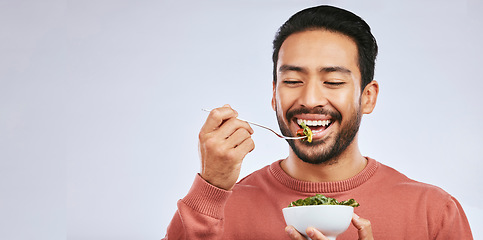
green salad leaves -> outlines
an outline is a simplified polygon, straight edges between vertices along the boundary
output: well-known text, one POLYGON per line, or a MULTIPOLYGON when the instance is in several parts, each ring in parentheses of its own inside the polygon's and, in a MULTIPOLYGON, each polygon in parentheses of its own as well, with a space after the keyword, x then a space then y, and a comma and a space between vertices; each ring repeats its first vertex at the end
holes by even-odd
POLYGON ((354 200, 355 199, 350 199, 345 201, 339 202, 336 199, 328 197, 325 196, 320 194, 317 194, 314 196, 303 199, 299 199, 291 203, 288 207, 298 206, 317 205, 345 205, 355 207, 357 207, 361 205, 354 200))

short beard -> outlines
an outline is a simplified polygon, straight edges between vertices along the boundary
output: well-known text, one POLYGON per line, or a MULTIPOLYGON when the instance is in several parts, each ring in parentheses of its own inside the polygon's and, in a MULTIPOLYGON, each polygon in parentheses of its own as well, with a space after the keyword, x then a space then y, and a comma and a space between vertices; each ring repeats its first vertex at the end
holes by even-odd
MULTIPOLYGON (((329 143, 324 140, 316 140, 310 143, 306 142, 302 142, 299 140, 292 140, 288 139, 287 141, 295 154, 304 162, 312 164, 328 164, 328 165, 336 163, 338 158, 347 148, 353 141, 357 134, 359 129, 362 117, 359 105, 359 109, 355 109, 352 115, 353 116, 347 124, 341 125, 341 129, 334 139, 335 141, 332 146, 326 145, 329 143), (296 141, 300 141, 300 143, 312 148, 304 152, 296 146, 296 141)), ((300 113, 322 113, 330 115, 333 119, 334 122, 337 121, 341 122, 341 116, 339 112, 334 112, 323 109, 314 110, 310 111, 306 109, 299 109, 287 112, 287 120, 290 124, 294 115, 300 113)), ((282 135, 291 136, 292 134, 288 126, 283 122, 283 118, 279 114, 278 110, 276 110, 277 119, 282 135)))

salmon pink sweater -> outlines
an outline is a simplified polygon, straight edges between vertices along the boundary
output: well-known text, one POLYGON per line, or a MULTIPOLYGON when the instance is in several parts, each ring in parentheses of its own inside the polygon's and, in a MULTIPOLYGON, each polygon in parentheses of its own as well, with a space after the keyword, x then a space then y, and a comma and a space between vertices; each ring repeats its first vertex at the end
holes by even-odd
MULTIPOLYGON (((440 188, 412 180, 395 170, 368 157, 368 163, 364 170, 352 178, 336 182, 305 182, 292 178, 283 171, 279 160, 255 172, 239 181, 231 191, 226 191, 210 185, 198 175, 187 195, 178 202, 178 209, 168 228, 165 240, 184 239, 240 239, 245 240, 280 239, 289 239, 284 230, 286 224, 281 210, 292 201, 319 193, 340 201, 355 198, 361 205, 354 210, 356 214, 371 221, 374 239, 473 239, 465 213, 457 200, 440 188)), ((358 239, 356 228, 352 224, 348 230, 339 236, 337 240, 358 239)))

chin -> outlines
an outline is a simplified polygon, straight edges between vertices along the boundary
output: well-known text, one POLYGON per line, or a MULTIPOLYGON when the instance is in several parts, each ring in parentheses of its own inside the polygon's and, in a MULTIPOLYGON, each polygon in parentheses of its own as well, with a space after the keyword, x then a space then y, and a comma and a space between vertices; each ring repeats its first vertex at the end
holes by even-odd
POLYGON ((306 163, 317 165, 322 164, 326 164, 330 165, 337 162, 337 158, 340 154, 337 148, 325 146, 326 142, 322 140, 315 140, 311 143, 305 142, 301 142, 297 143, 293 141, 289 142, 290 146, 291 146, 292 150, 299 159, 306 163))
POLYGON ((303 162, 314 165, 332 165, 337 163, 338 162, 337 158, 300 158, 303 162))

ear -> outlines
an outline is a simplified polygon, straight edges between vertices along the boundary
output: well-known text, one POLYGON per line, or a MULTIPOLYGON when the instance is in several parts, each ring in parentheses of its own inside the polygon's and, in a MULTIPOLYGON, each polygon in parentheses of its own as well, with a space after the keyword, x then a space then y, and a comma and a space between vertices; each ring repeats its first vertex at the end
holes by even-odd
POLYGON ((373 80, 365 87, 362 93, 361 100, 361 109, 363 114, 370 114, 373 110, 374 109, 376 104, 379 91, 379 85, 377 81, 373 80))
POLYGON ((273 93, 271 101, 272 108, 275 112, 276 108, 276 82, 273 81, 273 87, 272 89, 273 93))

